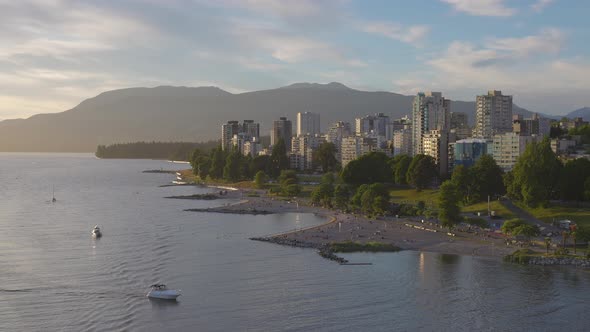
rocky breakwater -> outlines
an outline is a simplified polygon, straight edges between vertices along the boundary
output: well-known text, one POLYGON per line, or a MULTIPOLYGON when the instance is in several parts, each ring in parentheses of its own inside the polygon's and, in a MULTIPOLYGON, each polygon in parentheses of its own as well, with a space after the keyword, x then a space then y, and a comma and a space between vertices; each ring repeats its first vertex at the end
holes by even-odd
POLYGON ((547 266, 560 265, 566 265, 586 268, 590 268, 590 259, 582 257, 562 256, 545 256, 533 251, 529 249, 521 249, 504 257, 504 260, 508 262, 523 264, 547 266))
POLYGON ((233 214, 238 214, 259 215, 264 215, 273 214, 276 212, 266 210, 250 209, 243 209, 223 207, 219 207, 215 208, 198 208, 186 209, 183 211, 194 212, 220 213, 233 214))
POLYGON ((348 263, 348 260, 345 259, 334 254, 334 252, 329 244, 320 243, 316 243, 306 242, 279 236, 273 236, 269 237, 256 237, 250 238, 250 240, 268 242, 287 246, 305 248, 311 248, 316 249, 319 255, 324 258, 343 264, 348 263))
POLYGON ((590 268, 590 259, 579 258, 569 257, 532 257, 528 260, 528 264, 535 265, 549 266, 550 265, 567 265, 581 267, 586 268, 590 268))

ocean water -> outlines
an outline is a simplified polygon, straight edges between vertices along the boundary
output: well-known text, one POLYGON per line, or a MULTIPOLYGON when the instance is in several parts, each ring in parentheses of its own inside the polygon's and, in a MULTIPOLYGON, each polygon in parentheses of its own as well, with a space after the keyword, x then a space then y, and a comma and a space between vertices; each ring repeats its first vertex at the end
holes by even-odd
POLYGON ((158 187, 174 180, 174 175, 141 173, 148 169, 182 169, 188 165, 148 160, 99 160, 88 154, 26 154, 0 153, 0 331, 313 331, 317 330, 334 331, 517 331, 590 330, 584 318, 590 309, 590 271, 573 268, 517 266, 493 259, 415 252, 369 254, 361 253, 344 255, 350 261, 374 263, 369 266, 341 266, 318 256, 314 250, 293 248, 252 241, 247 238, 323 223, 323 219, 313 215, 296 213, 260 216, 194 213, 182 209, 227 204, 232 200, 211 201, 171 200, 163 196, 202 193, 209 190, 196 187, 158 187), (148 286, 155 282, 163 282, 183 292, 177 303, 146 299, 148 286), (91 238, 90 232, 95 223, 101 226, 104 236, 97 240, 91 238), (51 203, 53 189, 57 203, 51 203))

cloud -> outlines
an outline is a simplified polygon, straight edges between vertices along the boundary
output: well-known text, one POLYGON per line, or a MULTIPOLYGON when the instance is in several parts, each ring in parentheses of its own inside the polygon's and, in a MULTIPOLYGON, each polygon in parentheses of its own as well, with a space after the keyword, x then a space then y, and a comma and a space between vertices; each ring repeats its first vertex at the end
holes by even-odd
POLYGON ((413 44, 417 44, 424 39, 430 30, 428 26, 422 25, 416 25, 405 27, 395 23, 385 22, 370 22, 362 25, 360 29, 365 32, 384 36, 391 39, 413 44))
POLYGON ((506 17, 513 16, 517 11, 516 9, 505 6, 504 0, 440 0, 453 6, 456 11, 463 12, 471 15, 478 16, 485 16, 506 17))
POLYGON ((561 30, 554 28, 547 28, 540 31, 538 35, 529 36, 521 38, 503 38, 505 39, 494 38, 488 40, 488 48, 500 51, 504 51, 513 53, 519 56, 527 56, 536 53, 555 53, 559 52, 565 40, 565 35, 561 30))
POLYGON ((236 24, 232 32, 233 38, 236 42, 240 43, 243 49, 248 49, 255 53, 262 53, 282 62, 288 64, 292 64, 304 62, 315 61, 334 63, 347 66, 356 67, 363 67, 367 64, 357 59, 351 59, 345 56, 343 51, 338 49, 327 42, 322 41, 304 36, 296 35, 271 26, 261 26, 258 24, 249 24, 242 22, 240 24, 236 24))
POLYGON ((426 90, 441 90, 448 93, 453 98, 472 100, 476 94, 480 94, 490 89, 499 89, 518 97, 517 101, 521 106, 534 105, 538 111, 556 113, 559 104, 574 107, 589 101, 582 89, 590 84, 590 62, 584 59, 564 58, 560 56, 560 47, 564 39, 564 34, 558 29, 542 29, 538 34, 519 38, 489 38, 479 45, 463 41, 453 41, 445 51, 426 60, 422 71, 409 73, 394 81, 395 89, 404 93, 413 93, 426 90))
POLYGON ((539 0, 532 4, 531 7, 533 10, 534 11, 538 13, 543 11, 545 7, 546 7, 552 3, 554 1, 552 0, 539 0))

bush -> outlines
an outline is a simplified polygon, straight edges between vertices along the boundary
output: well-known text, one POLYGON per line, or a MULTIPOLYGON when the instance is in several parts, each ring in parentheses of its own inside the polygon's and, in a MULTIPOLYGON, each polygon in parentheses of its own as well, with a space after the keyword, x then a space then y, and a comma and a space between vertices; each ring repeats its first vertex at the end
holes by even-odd
POLYGON ((479 218, 469 217, 465 217, 464 220, 464 222, 470 225, 477 226, 481 228, 487 228, 489 227, 488 223, 485 219, 479 218))

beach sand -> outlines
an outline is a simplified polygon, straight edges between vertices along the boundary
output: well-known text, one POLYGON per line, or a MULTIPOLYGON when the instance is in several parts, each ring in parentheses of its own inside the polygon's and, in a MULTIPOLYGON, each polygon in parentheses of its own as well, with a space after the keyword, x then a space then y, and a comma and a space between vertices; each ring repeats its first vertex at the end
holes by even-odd
POLYGON ((285 213, 293 212, 304 213, 312 213, 325 217, 327 222, 321 225, 269 236, 266 238, 285 240, 316 245, 328 244, 336 242, 352 241, 361 243, 376 242, 392 244, 403 249, 451 254, 502 257, 515 251, 518 247, 506 244, 505 239, 500 235, 494 233, 454 230, 454 236, 448 235, 447 230, 425 220, 424 224, 420 219, 412 218, 381 217, 377 219, 370 219, 363 216, 343 213, 334 210, 310 206, 307 200, 299 199, 288 201, 272 196, 268 196, 265 190, 241 190, 228 191, 227 198, 239 199, 238 203, 205 210, 209 212, 254 214, 285 213), (259 197, 248 197, 255 193, 259 197))

